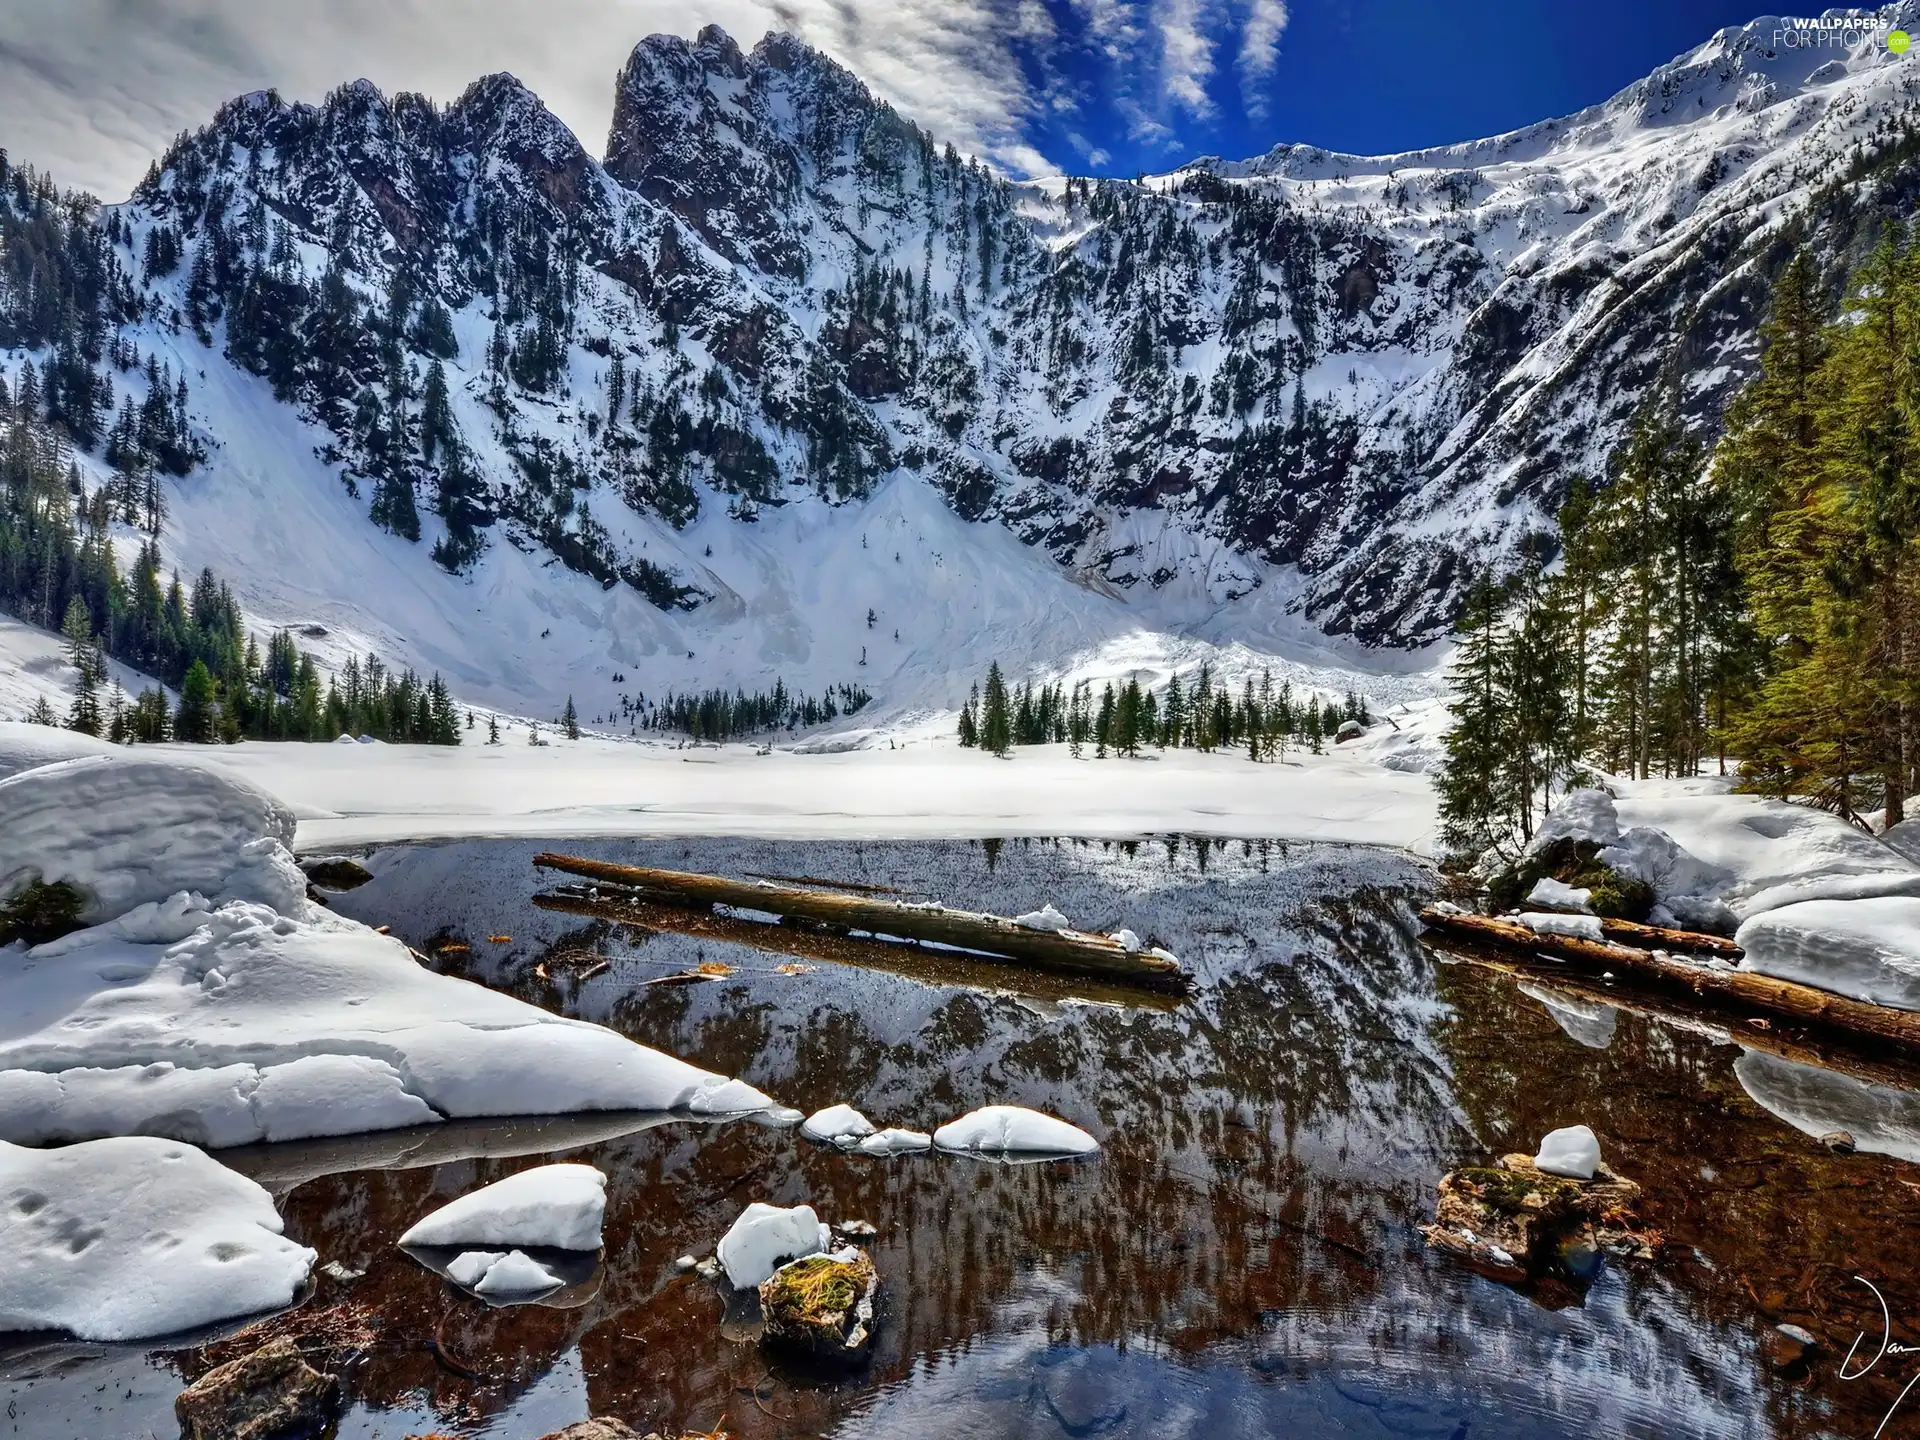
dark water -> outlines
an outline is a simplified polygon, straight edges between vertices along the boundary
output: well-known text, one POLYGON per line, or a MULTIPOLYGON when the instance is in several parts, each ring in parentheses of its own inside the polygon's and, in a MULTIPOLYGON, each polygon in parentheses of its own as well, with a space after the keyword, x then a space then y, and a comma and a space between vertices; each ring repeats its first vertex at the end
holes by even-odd
MULTIPOLYGON (((786 956, 705 936, 643 932, 533 907, 535 842, 478 842, 374 851, 375 882, 337 903, 471 975, 750 1082, 803 1111, 847 1100, 876 1122, 928 1130, 982 1102, 1025 1103, 1081 1123, 1104 1144, 1091 1162, 1009 1167, 930 1155, 883 1160, 829 1153, 769 1126, 612 1121, 445 1128, 447 1133, 230 1155, 278 1193, 291 1233, 343 1268, 285 1323, 354 1355, 345 1435, 540 1435, 591 1412, 674 1433, 720 1426, 736 1436, 1871 1436, 1920 1364, 1892 1354, 1859 1381, 1835 1373, 1857 1331, 1878 1348, 1881 1311, 1857 1274, 1886 1294, 1897 1342, 1920 1343, 1920 1258, 1914 1222, 1920 1167, 1883 1155, 1832 1156, 1770 1110, 1857 1114, 1862 1135, 1907 1133, 1909 1096, 1748 1055, 1717 1034, 1554 996, 1555 1011, 1485 969, 1437 962, 1413 937, 1422 872, 1370 852, 1232 845, 706 843, 576 842, 598 857, 735 874, 827 875, 1010 914, 1050 901, 1087 928, 1129 925, 1184 957, 1201 983, 1184 1005, 1085 1003, 1061 985, 1016 995, 832 964, 782 975, 786 956), (1657 1264, 1611 1268, 1551 1309, 1433 1257, 1418 1236, 1445 1170, 1533 1146, 1549 1127, 1592 1124, 1613 1167, 1642 1183, 1670 1246, 1657 1264), (876 1359, 858 1378, 826 1386, 772 1369, 705 1280, 675 1270, 676 1256, 705 1253, 750 1200, 812 1204, 824 1218, 871 1220, 887 1296, 876 1359), (555 1150, 610 1176, 604 1269, 555 1305, 487 1310, 392 1248, 395 1237, 428 1209, 555 1150), (1781 1372, 1761 1353, 1760 1336, 1787 1320, 1826 1342, 1809 1365, 1781 1372), (688 986, 642 983, 707 960, 735 966, 728 979, 688 986)), ((12 1361, 4 1435, 170 1436, 177 1388, 225 1351, 78 1351, 12 1361)), ((1920 1434, 1920 1388, 1880 1433, 1920 1434)))

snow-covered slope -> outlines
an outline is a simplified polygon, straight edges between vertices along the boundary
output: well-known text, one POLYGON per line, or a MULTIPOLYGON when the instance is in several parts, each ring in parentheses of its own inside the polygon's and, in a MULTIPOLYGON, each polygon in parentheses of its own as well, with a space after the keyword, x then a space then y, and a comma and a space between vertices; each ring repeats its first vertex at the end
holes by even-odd
MULTIPOLYGON (((898 116, 835 63, 778 33, 746 52, 720 30, 642 40, 620 76, 604 164, 509 75, 486 76, 450 106, 352 83, 313 107, 250 94, 174 146, 130 202, 103 214, 126 283, 122 341, 189 381, 193 422, 210 453, 171 493, 166 547, 189 570, 212 563, 264 623, 296 625, 323 658, 363 649, 447 674, 464 700, 548 715, 572 692, 588 715, 676 686, 863 683, 892 715, 953 705, 991 657, 1052 674, 1102 674, 1218 657, 1340 692, 1362 671, 1425 669, 1433 657, 1357 649, 1435 641, 1471 575, 1550 543, 1551 512, 1572 473, 1596 471, 1653 385, 1672 381, 1693 424, 1708 431, 1753 363, 1767 283, 1796 242, 1810 240, 1833 292, 1885 219, 1914 209, 1920 70, 1884 49, 1774 49, 1771 16, 1720 33, 1601 106, 1486 141, 1374 159, 1293 147, 1135 182, 1003 182, 898 116), (444 419, 428 396, 436 361, 447 383, 444 419)), ((1920 29, 1914 0, 1900 0, 1877 21, 1920 29)), ((148 386, 138 364, 116 381, 137 402, 148 386)), ((1382 699, 1420 687, 1363 685, 1382 699)))

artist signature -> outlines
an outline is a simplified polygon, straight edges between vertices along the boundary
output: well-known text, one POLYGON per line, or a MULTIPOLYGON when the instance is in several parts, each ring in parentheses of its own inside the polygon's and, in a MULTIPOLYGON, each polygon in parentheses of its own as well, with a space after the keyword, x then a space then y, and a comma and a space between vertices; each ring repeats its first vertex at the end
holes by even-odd
MULTIPOLYGON (((1891 1315, 1884 1297, 1875 1285, 1863 1277, 1855 1276, 1855 1280, 1873 1293, 1881 1309, 1883 1321, 1876 1353, 1856 1369, 1851 1369, 1865 1339, 1864 1330, 1857 1335, 1838 1371, 1838 1378, 1844 1381, 1858 1380, 1870 1373, 1885 1358, 1920 1353, 1920 1346, 1905 1345, 1891 1340, 1891 1315)), ((1876 1440, 1886 1429, 1894 1415, 1920 1380, 1920 1374, 1916 1374, 1900 1392, 1873 1433, 1876 1440)))

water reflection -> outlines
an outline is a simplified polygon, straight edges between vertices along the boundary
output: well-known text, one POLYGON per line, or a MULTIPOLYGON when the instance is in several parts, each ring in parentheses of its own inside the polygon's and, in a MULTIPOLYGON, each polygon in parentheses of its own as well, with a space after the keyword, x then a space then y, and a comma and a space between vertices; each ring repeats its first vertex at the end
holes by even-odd
MULTIPOLYGON (((607 1116, 289 1147, 233 1157, 282 1195, 290 1230, 340 1268, 287 1324, 360 1335, 354 1427, 386 1412, 510 1435, 558 1374, 578 1376, 580 1409, 667 1431, 726 1423, 735 1435, 1869 1435, 1912 1371, 1838 1383, 1829 1356, 1798 1373, 1771 1369, 1756 1342, 1769 1324, 1790 1319, 1843 1348, 1877 1313, 1856 1272, 1916 1305, 1910 1171, 1884 1155, 1833 1156, 1749 1098, 1730 1047, 1565 989, 1524 993, 1504 976, 1437 962, 1413 937, 1421 874, 1392 856, 1271 845, 791 844, 599 842, 589 852, 616 861, 722 872, 821 875, 1012 914, 1051 902, 1085 928, 1135 928, 1183 957, 1200 982, 1190 1001, 1144 1007, 829 963, 799 973, 712 930, 639 928, 533 906, 535 842, 476 842, 375 851, 375 882, 335 902, 464 972, 742 1078, 805 1111, 847 1100, 879 1124, 930 1130, 981 1103, 1030 1104, 1083 1125, 1104 1145, 1093 1162, 1005 1168, 928 1155, 879 1159, 816 1148, 777 1128, 607 1116), (1658 1267, 1604 1271, 1580 1305, 1554 1312, 1433 1258, 1416 1235, 1445 1169, 1533 1145, 1548 1128, 1578 1120, 1595 1127, 1615 1168, 1643 1183, 1671 1245, 1658 1267), (714 1289, 673 1262, 709 1247, 750 1200, 813 1204, 825 1218, 872 1220, 886 1303, 872 1370, 855 1381, 818 1387, 770 1369, 756 1345, 723 1332, 714 1289), (577 1306, 489 1308, 394 1249, 393 1238, 429 1209, 555 1149, 610 1175, 604 1263, 577 1306), (648 985, 708 961, 735 967, 715 983, 648 985)), ((200 1350, 167 1362, 191 1376, 220 1353, 200 1350)))

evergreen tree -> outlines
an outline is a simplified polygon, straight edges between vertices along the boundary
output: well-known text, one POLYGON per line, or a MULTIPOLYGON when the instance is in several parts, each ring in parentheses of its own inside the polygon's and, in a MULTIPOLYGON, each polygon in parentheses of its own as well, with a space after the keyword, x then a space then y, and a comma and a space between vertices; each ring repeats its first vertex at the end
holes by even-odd
POLYGON ((174 737, 188 743, 213 743, 218 737, 219 718, 214 680, 204 660, 195 659, 182 681, 180 703, 173 724, 174 737))
POLYGON ((574 700, 570 694, 567 700, 562 718, 562 726, 568 739, 577 741, 580 737, 580 732, 574 700))
POLYGON ((103 717, 94 675, 90 666, 81 670, 67 724, 69 729, 91 736, 100 736, 103 732, 103 717))
POLYGON ((996 660, 990 664, 983 695, 979 734, 980 746, 996 756, 1007 758, 1012 745, 1012 719, 1008 693, 1002 672, 996 660))

